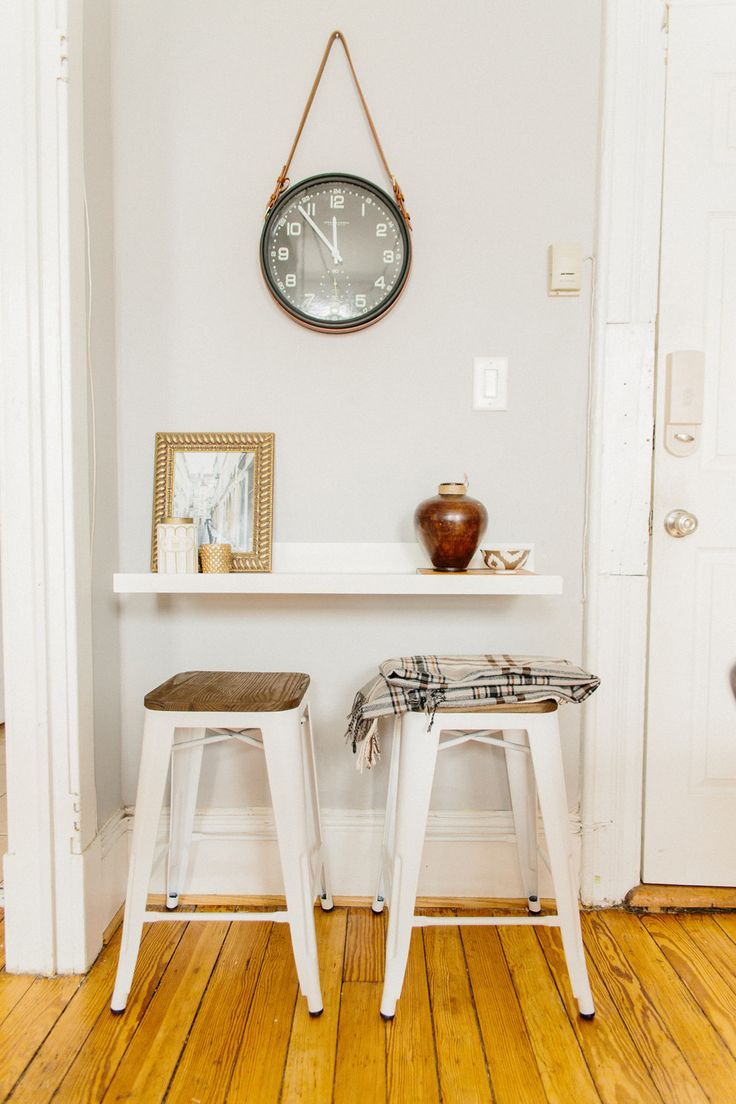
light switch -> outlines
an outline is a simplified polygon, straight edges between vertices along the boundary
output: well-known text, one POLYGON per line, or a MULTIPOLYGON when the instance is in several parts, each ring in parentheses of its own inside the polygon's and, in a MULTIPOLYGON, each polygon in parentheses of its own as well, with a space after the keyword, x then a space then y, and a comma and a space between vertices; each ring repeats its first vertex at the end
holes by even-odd
POLYGON ((508 359, 501 357, 474 357, 473 391, 473 410, 505 410, 507 406, 507 387, 508 359))
POLYGON ((582 246, 578 243, 555 243, 549 246, 548 255, 548 291, 550 295, 579 295, 581 288, 582 258, 582 246))

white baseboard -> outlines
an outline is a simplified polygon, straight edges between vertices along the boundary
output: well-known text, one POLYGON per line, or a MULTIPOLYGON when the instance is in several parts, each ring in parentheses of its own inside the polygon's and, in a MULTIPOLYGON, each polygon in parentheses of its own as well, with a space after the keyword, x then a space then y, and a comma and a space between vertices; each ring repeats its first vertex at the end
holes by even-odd
POLYGON ((100 934, 100 938, 122 904, 125 896, 128 866, 130 832, 132 828, 132 817, 127 810, 120 808, 108 820, 100 830, 98 837, 100 845, 100 872, 99 883, 95 896, 95 928, 100 934))
MULTIPOLYGON (((438 811, 430 813, 419 890, 419 895, 457 897, 522 897, 510 812, 438 811)), ((197 894, 230 894, 257 895, 283 892, 272 813, 269 808, 239 809, 213 808, 198 810, 193 831, 212 837, 193 842, 186 892, 197 894), (237 835, 237 840, 222 838, 237 835)), ((374 893, 383 827, 383 811, 326 809, 322 813, 323 830, 328 849, 333 894, 343 896, 370 896, 374 893)), ((119 839, 132 825, 133 809, 128 807, 103 828, 103 890, 110 919, 124 898, 125 865, 119 839)), ((570 813, 576 870, 579 864, 580 820, 578 813, 570 813)), ((151 885, 152 892, 164 892, 165 864, 159 860, 151 885)), ((551 886, 542 864, 541 894, 551 896, 551 886)), ((159 837, 163 844, 168 834, 168 812, 163 813, 159 837)))

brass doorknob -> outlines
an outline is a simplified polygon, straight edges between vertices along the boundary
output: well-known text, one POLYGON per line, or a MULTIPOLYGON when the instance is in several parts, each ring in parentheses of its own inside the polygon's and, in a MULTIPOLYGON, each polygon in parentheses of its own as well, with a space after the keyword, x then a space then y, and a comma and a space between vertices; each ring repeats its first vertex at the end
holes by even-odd
POLYGON ((688 536, 695 532, 698 527, 698 520, 696 516, 683 509, 674 509, 666 517, 664 523, 665 528, 669 535, 676 538, 683 538, 688 536))

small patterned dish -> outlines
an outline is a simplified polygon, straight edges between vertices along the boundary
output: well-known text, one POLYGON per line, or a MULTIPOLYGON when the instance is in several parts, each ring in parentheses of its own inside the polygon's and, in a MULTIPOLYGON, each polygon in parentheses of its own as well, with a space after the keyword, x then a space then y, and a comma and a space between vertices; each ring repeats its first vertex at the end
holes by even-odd
POLYGON ((487 567, 495 571, 514 571, 522 568, 528 559, 530 549, 481 549, 481 554, 487 567))

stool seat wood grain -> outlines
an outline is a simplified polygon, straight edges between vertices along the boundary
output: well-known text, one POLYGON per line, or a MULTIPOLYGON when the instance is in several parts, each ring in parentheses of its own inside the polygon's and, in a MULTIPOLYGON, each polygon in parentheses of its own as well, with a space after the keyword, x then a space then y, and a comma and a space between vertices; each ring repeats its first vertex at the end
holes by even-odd
POLYGON ((549 713, 557 710, 558 704, 556 700, 546 699, 542 701, 510 703, 512 704, 494 703, 479 704, 475 706, 464 706, 460 708, 444 705, 437 708, 436 713, 460 713, 464 714, 473 713, 519 713, 523 714, 530 713, 549 713))
POLYGON ((307 674, 292 672, 254 672, 190 671, 176 674, 146 695, 144 700, 145 708, 151 710, 185 712, 277 712, 295 709, 300 705, 309 687, 310 679, 307 674))

